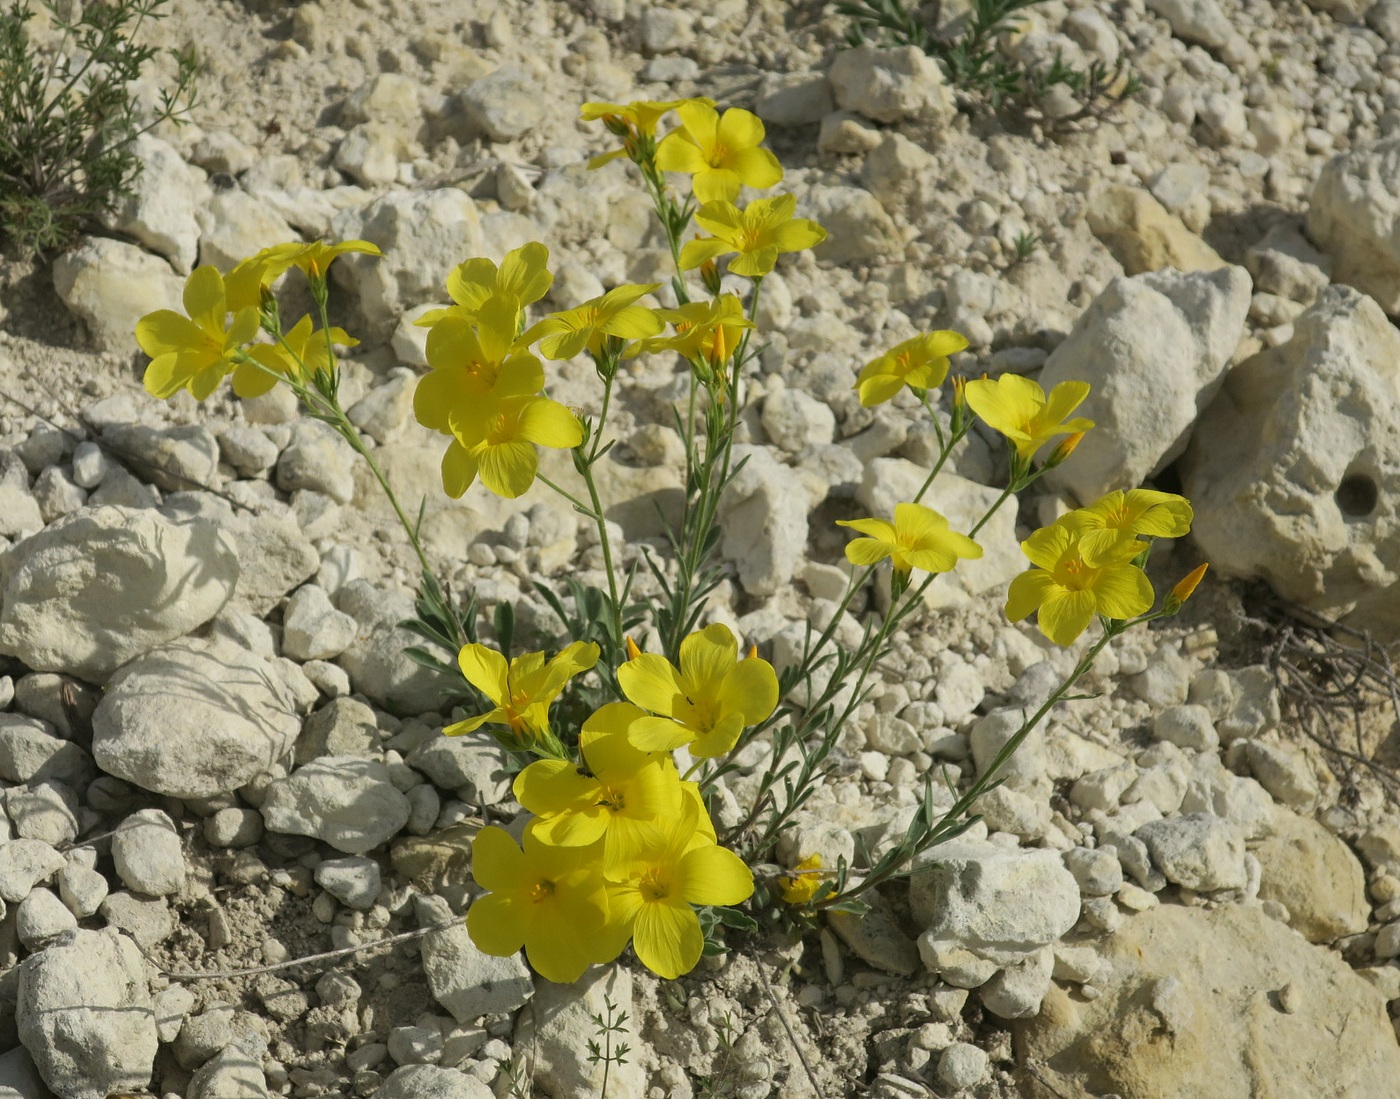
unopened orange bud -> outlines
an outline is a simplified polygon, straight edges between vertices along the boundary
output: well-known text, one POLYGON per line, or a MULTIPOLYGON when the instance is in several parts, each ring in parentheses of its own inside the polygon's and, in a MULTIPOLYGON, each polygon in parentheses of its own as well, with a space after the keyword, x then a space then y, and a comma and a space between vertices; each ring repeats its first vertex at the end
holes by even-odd
POLYGON ((718 295, 721 290, 721 283, 717 263, 713 258, 702 263, 699 269, 701 279, 707 291, 712 295, 718 295))
POLYGON ((730 356, 723 325, 717 325, 714 330, 709 358, 712 364, 717 367, 726 362, 730 356))
POLYGON ((747 659, 754 659, 758 658, 758 650, 756 644, 752 645, 747 655, 747 659))
POLYGON ((1071 434, 1061 441, 1052 451, 1045 464, 1045 468, 1049 469, 1057 466, 1069 458, 1085 436, 1085 431, 1071 434))
POLYGON ((1165 608, 1168 613, 1175 613, 1192 595, 1208 570, 1208 563, 1203 563, 1179 581, 1171 591, 1165 601, 1165 608))
POLYGON ((642 655, 642 651, 631 637, 629 636, 625 638, 625 645, 629 661, 642 655))

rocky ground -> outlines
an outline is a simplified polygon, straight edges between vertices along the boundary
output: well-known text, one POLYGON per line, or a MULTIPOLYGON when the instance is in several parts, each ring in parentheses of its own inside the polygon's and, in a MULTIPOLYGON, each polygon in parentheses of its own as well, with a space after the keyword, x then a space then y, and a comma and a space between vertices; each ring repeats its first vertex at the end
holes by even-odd
MULTIPOLYGON (((198 47, 206 70, 192 124, 142 140, 143 184, 109 229, 50 263, 6 263, 0 306, 0 786, 0 1095, 94 1099, 129 1089, 201 1099, 272 1096, 593 1096, 602 1081, 585 1048, 606 998, 627 1013, 628 1064, 612 1068, 609 1096, 1037 1096, 1379 1097, 1396 1093, 1400 936, 1399 728, 1380 644, 1400 636, 1400 332, 1400 111, 1400 0, 1127 0, 1037 4, 1009 56, 1126 63, 1144 89, 1098 123, 1000 117, 958 101, 922 54, 844 47, 845 20, 820 3, 356 0, 354 4, 176 1, 153 41, 198 47), (1209 559, 1210 580, 1178 620, 1125 637, 1022 751, 976 827, 862 921, 836 920, 804 937, 754 936, 669 984, 625 963, 561 988, 474 950, 459 920, 473 892, 462 842, 515 810, 501 753, 479 740, 442 738, 441 684, 402 655, 416 562, 365 469, 285 398, 153 401, 141 389, 134 320, 178 300, 185 273, 286 239, 369 237, 386 258, 338 262, 340 321, 365 340, 345 362, 344 400, 405 499, 427 498, 424 533, 446 575, 557 646, 556 624, 528 581, 602 578, 597 538, 541 486, 516 504, 474 490, 456 504, 439 491, 439 443, 410 414, 424 343, 413 325, 454 264, 538 238, 551 248, 556 309, 621 282, 664 279, 670 257, 624 164, 585 170, 607 139, 575 121, 580 102, 695 95, 757 111, 800 205, 831 237, 764 283, 762 367, 747 385, 742 441, 751 459, 725 506, 727 579, 708 611, 782 663, 810 621, 828 621, 844 581, 837 519, 885 513, 921 481, 933 436, 911 398, 863 410, 850 389, 860 364, 917 331, 951 326, 972 341, 956 370, 1090 380, 1093 431, 1070 462, 986 529, 987 557, 932 588, 930 611, 897 639, 879 691, 858 714, 784 858, 851 855, 857 832, 874 850, 906 824, 927 771, 972 777, 1076 659, 1001 616, 1005 585, 1024 565, 1014 539, 1073 503, 1150 479, 1196 503, 1195 535, 1153 557, 1159 587, 1209 559)), ((629 562, 660 538, 653 503, 671 506, 682 483, 668 406, 684 390, 659 356, 629 368, 602 488, 629 562)), ((980 514, 1005 468, 997 440, 974 431, 932 501, 957 522, 980 514)), ((587 410, 599 401, 591 366, 560 364, 550 395, 587 410)), ((757 744, 729 785, 739 801, 771 759, 757 744)))

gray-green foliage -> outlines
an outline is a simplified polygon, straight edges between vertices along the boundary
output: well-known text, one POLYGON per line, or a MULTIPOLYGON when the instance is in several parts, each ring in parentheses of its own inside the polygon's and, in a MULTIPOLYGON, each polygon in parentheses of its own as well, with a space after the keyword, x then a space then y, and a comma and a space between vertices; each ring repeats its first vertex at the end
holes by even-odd
POLYGON ((132 147, 136 138, 165 120, 177 118, 191 106, 197 64, 192 51, 177 54, 177 77, 172 85, 162 90, 159 106, 145 118, 129 85, 160 50, 134 41, 145 19, 156 19, 166 0, 93 0, 65 19, 54 0, 42 0, 60 37, 51 47, 37 48, 25 24, 37 14, 28 0, 14 0, 0 15, 0 245, 26 253, 50 251, 65 246, 87 224, 111 209, 132 187, 141 169, 132 147))
POLYGON ((1094 117, 1136 92, 1141 86, 1138 78, 1124 73, 1123 61, 1111 67, 1097 61, 1083 71, 1065 63, 1058 55, 1051 64, 1034 70, 1006 58, 996 49, 996 37, 1015 30, 1021 20, 1019 13, 1042 0, 975 0, 959 32, 954 37, 941 38, 917 8, 911 11, 902 0, 839 0, 836 11, 852 19, 846 37, 853 46, 868 43, 918 47, 939 62, 952 86, 996 111, 1004 107, 1023 110, 1035 106, 1055 84, 1066 86, 1082 106, 1071 118, 1094 117))

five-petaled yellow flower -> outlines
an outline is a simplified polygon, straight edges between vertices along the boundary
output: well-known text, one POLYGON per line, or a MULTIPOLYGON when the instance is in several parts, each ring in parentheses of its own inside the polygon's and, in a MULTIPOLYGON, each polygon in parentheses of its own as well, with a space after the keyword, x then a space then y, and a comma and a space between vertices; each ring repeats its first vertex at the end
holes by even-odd
POLYGON ((730 108, 721 116, 712 105, 692 99, 675 107, 683 126, 662 139, 656 149, 656 165, 660 170, 692 174, 692 191, 700 203, 737 200, 742 185, 764 190, 782 181, 783 171, 775 155, 759 146, 765 135, 763 123, 752 113, 739 108, 730 108))
POLYGON ((583 722, 579 742, 584 768, 563 760, 543 759, 532 763, 517 775, 513 789, 519 803, 537 817, 529 827, 542 842, 564 846, 588 846, 603 838, 604 865, 616 866, 638 856, 644 845, 643 826, 662 818, 672 818, 680 813, 685 792, 674 763, 668 754, 643 752, 629 743, 626 730, 644 712, 629 703, 616 702, 605 705, 583 722))
POLYGON ((1083 554, 1092 556, 1115 543, 1121 535, 1144 535, 1152 537, 1179 537, 1189 532, 1194 512, 1189 502, 1179 495, 1146 489, 1111 492, 1089 507, 1074 510, 1061 517, 1057 522, 1079 535, 1083 554))
MULTIPOLYGON (((580 121, 603 120, 610 130, 633 144, 638 140, 654 141, 659 121, 668 112, 688 103, 695 103, 714 109, 714 100, 702 97, 694 99, 680 99, 665 101, 634 101, 627 104, 589 102, 582 104, 580 121)), ((592 158, 587 166, 592 169, 624 156, 631 156, 634 149, 626 146, 592 158)))
POLYGON ((537 446, 564 449, 576 447, 583 441, 583 428, 576 416, 564 405, 541 396, 519 395, 483 402, 479 414, 473 412, 453 428, 453 437, 442 460, 443 489, 454 499, 461 497, 479 475, 485 487, 501 497, 514 499, 524 494, 533 484, 538 472, 537 446))
POLYGON ((318 240, 307 243, 289 243, 276 245, 264 250, 269 272, 272 278, 293 266, 300 268, 312 282, 324 282, 331 262, 340 255, 348 253, 357 253, 381 256, 382 252, 376 245, 368 241, 358 239, 330 245, 318 240))
POLYGON ((694 221, 713 235, 692 240, 683 245, 678 264, 682 270, 690 270, 722 255, 739 253, 727 263, 730 273, 751 278, 762 277, 772 271, 780 254, 800 251, 814 246, 826 238, 826 231, 813 220, 794 217, 796 197, 789 193, 753 201, 742 212, 730 201, 707 202, 696 213, 694 221))
POLYGON ((673 336, 648 339, 640 346, 643 352, 674 351, 694 363, 702 363, 712 368, 720 368, 733 356, 745 330, 752 329, 755 325, 745 316, 741 300, 735 294, 727 293, 716 297, 681 305, 677 309, 656 311, 659 317, 673 325, 675 332, 673 336))
POLYGON ((854 388, 858 389, 860 402, 865 407, 872 407, 891 399, 907 385, 921 390, 939 387, 946 378, 950 367, 948 356, 968 347, 968 339, 953 331, 939 330, 904 341, 864 366, 859 374, 854 388))
POLYGON ((778 702, 778 679, 771 664, 755 655, 739 660, 735 638, 726 625, 713 624, 681 641, 678 669, 661 655, 641 654, 618 668, 618 682, 627 698, 653 715, 637 718, 628 726, 627 735, 632 744, 643 751, 668 751, 686 744, 695 757, 717 757, 732 750, 743 728, 760 723, 771 715, 778 702))
POLYGON ((552 314, 531 327, 520 339, 525 345, 539 341, 541 355, 550 360, 568 360, 586 349, 595 356, 600 355, 606 338, 641 339, 658 334, 664 326, 655 310, 634 304, 639 299, 659 288, 659 283, 647 284, 624 284, 573 309, 552 314))
POLYGON ((1086 418, 1065 419, 1089 394, 1090 384, 1078 381, 1065 381, 1054 386, 1048 397, 1037 383, 1019 375, 1007 373, 994 381, 983 379, 967 382, 965 389, 967 403, 980 418, 1012 443, 1020 459, 1028 463, 1040 448, 1056 436, 1086 431, 1095 425, 1086 418))
POLYGON ((779 878, 778 882, 782 898, 787 904, 802 905, 810 902, 821 886, 826 875, 822 868, 822 860, 820 854, 812 854, 800 860, 787 875, 779 878))
POLYGON ((982 548, 968 536, 951 530, 946 518, 932 509, 917 503, 898 503, 894 510, 894 522, 873 518, 836 522, 867 536, 852 540, 845 548, 845 557, 853 564, 867 566, 890 557, 894 570, 907 574, 915 568, 931 573, 951 572, 959 558, 974 559, 982 557, 982 548))
MULTIPOLYGON (((278 381, 277 375, 283 375, 302 385, 310 385, 317 373, 331 369, 331 355, 324 330, 314 330, 309 313, 303 316, 292 328, 283 334, 281 342, 274 344, 256 344, 248 348, 248 357, 254 361, 240 363, 233 372, 232 385, 235 394, 242 398, 252 398, 268 392, 278 381)), ((331 342, 351 348, 360 342, 338 327, 332 327, 329 332, 331 342)))
POLYGON ((1079 637, 1097 615, 1116 620, 1128 620, 1151 609, 1155 593, 1142 570, 1130 563, 1147 546, 1129 534, 1119 534, 1111 541, 1086 549, 1076 530, 1061 521, 1038 530, 1020 545, 1035 567, 1019 575, 1010 584, 1005 614, 1013 623, 1038 610, 1038 628, 1053 643, 1068 647, 1079 637))
POLYGON ((209 397, 236 363, 241 347, 254 339, 260 326, 257 309, 248 306, 234 313, 232 323, 226 325, 228 315, 223 277, 215 267, 207 265, 196 268, 188 278, 182 295, 188 317, 164 308, 146 315, 137 323, 135 334, 141 349, 153 358, 143 375, 146 391, 163 400, 186 388, 198 401, 209 397))
POLYGON ((753 874, 738 856, 698 832, 700 812, 694 800, 685 798, 681 812, 644 827, 650 835, 641 852, 624 866, 607 870, 609 913, 607 935, 613 936, 613 943, 600 945, 599 953, 606 956, 630 934, 638 959, 657 975, 671 980, 693 969, 703 952, 704 939, 694 905, 728 905, 740 903, 753 894, 753 874))
POLYGON ((515 339, 520 311, 526 306, 542 299, 552 286, 553 276, 547 269, 549 254, 546 246, 538 242, 530 242, 505 254, 499 267, 487 258, 472 258, 455 267, 448 275, 446 285, 454 306, 428 311, 413 323, 418 327, 432 327, 445 318, 452 317, 470 320, 478 316, 490 301, 499 302, 495 309, 504 309, 506 302, 513 306, 510 339, 515 339))
POLYGON ((544 385, 544 369, 537 358, 515 345, 517 307, 514 300, 492 295, 480 304, 479 311, 470 318, 460 315, 446 316, 429 330, 425 354, 432 369, 418 381, 414 396, 415 417, 423 425, 444 434, 467 431, 482 419, 483 411, 502 398, 536 394, 544 385))
POLYGON ((484 694, 496 707, 487 713, 446 726, 443 731, 446 735, 462 735, 489 724, 508 726, 513 741, 525 747, 550 738, 549 709, 570 679, 595 666, 600 651, 596 644, 575 641, 547 662, 543 652, 526 653, 508 662, 502 654, 481 644, 466 644, 459 653, 459 665, 466 680, 484 694))
POLYGON ((472 876, 488 893, 471 904, 465 921, 471 938, 482 952, 495 956, 511 956, 523 948, 532 967, 547 979, 561 984, 578 980, 592 963, 609 959, 598 956, 609 914, 607 893, 597 852, 587 848, 548 846, 526 831, 523 851, 505 830, 490 825, 479 831, 472 844, 472 876))

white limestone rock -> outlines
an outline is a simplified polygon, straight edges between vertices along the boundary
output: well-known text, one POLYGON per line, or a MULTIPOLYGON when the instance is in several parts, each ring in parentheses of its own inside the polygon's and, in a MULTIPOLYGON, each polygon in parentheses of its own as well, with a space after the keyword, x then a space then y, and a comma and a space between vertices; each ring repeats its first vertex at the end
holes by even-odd
POLYGON ((440 299, 447 274, 466 257, 481 255, 484 244, 480 215, 473 200, 457 187, 434 190, 390 193, 359 208, 342 211, 331 224, 334 239, 365 239, 381 247, 383 257, 353 254, 341 257, 332 268, 332 278, 355 293, 369 330, 369 338, 386 341, 392 334, 400 315, 412 307, 440 299))
POLYGON ((64 1099, 103 1099, 117 1091, 142 1091, 150 1081, 158 1043, 154 1011, 147 984, 145 965, 136 945, 111 929, 101 931, 70 930, 48 948, 27 958, 20 966, 16 1010, 20 1040, 29 1052, 47 1086, 64 1099))
POLYGON ((1373 301, 1348 287, 1332 286, 1295 322, 1292 340, 1253 357, 1231 372, 1220 394, 1203 415, 1181 466, 1184 491, 1195 507, 1193 533, 1206 558, 1225 575, 1266 579, 1281 596, 1316 612, 1389 637, 1400 636, 1400 335, 1373 301))
POLYGON ((1391 136, 1367 145, 1359 145, 1324 165, 1313 191, 1308 210, 1309 236, 1333 259, 1332 277, 1373 297, 1388 314, 1400 314, 1400 136, 1391 136))
POLYGON ((330 756, 317 759, 270 783, 261 809, 266 826, 270 831, 315 837, 348 854, 363 854, 390 839, 406 825, 411 807, 407 799, 392 782, 390 772, 382 762, 359 756, 330 756))
POLYGON ((1088 381, 1092 390, 1076 413, 1096 422, 1069 459, 1046 475, 1047 484, 1070 492, 1085 506, 1111 490, 1134 488, 1177 458, 1185 449, 1200 411, 1213 399, 1242 335, 1250 303, 1251 281, 1243 267, 1225 267, 1215 271, 1188 273, 1164 270, 1112 281, 1079 319, 1069 337, 1050 355, 1038 381, 1047 392, 1060 381, 1088 381))
POLYGON ((133 333, 141 317, 160 308, 183 312, 182 295, 184 282, 167 261, 131 244, 104 237, 88 237, 53 261, 54 288, 69 311, 82 321, 97 350, 129 357, 138 350, 133 333))
POLYGON ((125 666, 112 680, 93 717, 93 754, 99 766, 110 774, 154 792, 182 798, 202 798, 230 792, 247 783, 290 750, 301 727, 289 692, 270 662, 229 642, 183 641, 158 649, 125 666))
POLYGON ((0 560, 0 651, 16 656, 35 670, 60 672, 98 683, 131 659, 192 630, 215 616, 228 600, 240 575, 237 553, 227 533, 208 521, 172 522, 154 511, 111 506, 75 512, 25 541, 0 560))

